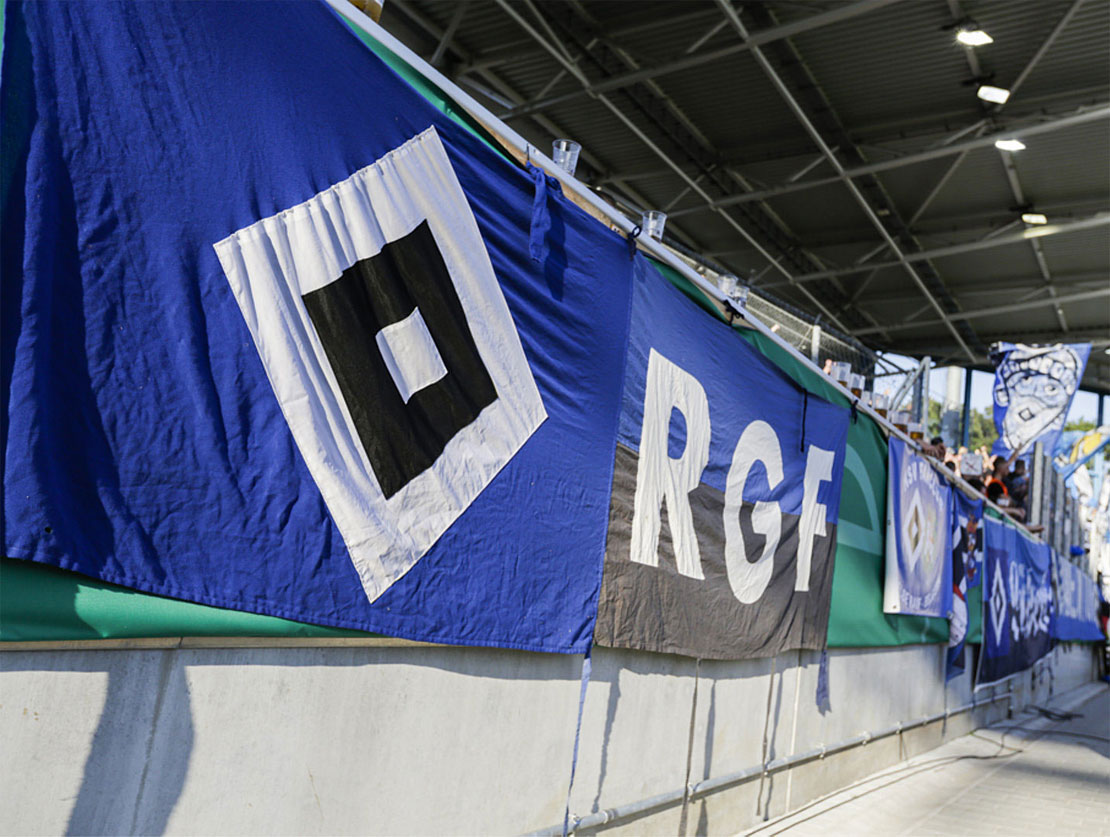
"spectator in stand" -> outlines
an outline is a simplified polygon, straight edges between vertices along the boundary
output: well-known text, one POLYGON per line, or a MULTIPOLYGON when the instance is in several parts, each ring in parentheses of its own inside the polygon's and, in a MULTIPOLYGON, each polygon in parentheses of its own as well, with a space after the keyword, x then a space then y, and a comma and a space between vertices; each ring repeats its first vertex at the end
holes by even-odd
POLYGON ((999 487, 997 496, 1006 496, 1008 504, 1008 490, 1005 484, 1005 478, 1010 470, 1007 461, 1001 455, 997 455, 991 461, 991 466, 989 472, 985 472, 985 484, 988 491, 988 497, 992 497, 989 491, 995 484, 999 487))
POLYGON ((1025 508, 1029 483, 1028 475, 1025 469, 1025 460, 1019 459, 1014 462, 1013 469, 1003 480, 1013 505, 1025 508))

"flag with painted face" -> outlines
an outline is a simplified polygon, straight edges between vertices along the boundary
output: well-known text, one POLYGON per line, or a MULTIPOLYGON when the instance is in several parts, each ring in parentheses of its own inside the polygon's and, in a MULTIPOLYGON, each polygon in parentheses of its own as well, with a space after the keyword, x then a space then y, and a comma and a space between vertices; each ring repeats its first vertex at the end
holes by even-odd
POLYGON ((887 538, 883 610, 887 613, 948 617, 952 604, 952 489, 926 458, 912 451, 903 441, 892 436, 888 441, 887 538))
POLYGON ((630 335, 596 638, 599 644, 708 658, 743 658, 773 655, 788 648, 825 648, 849 410, 807 393, 732 330, 697 308, 642 258, 637 258, 630 335))
POLYGON ((969 602, 974 594, 981 594, 978 588, 981 578, 983 501, 971 499, 955 488, 952 492, 953 505, 952 558, 952 604, 949 622, 949 640, 946 661, 946 680, 951 680, 965 670, 964 651, 969 625, 969 602))
POLYGON ((984 614, 983 641, 976 683, 978 687, 1001 681, 1027 669, 1052 649, 1051 633, 1054 612, 1050 547, 1018 530, 1018 526, 987 516, 984 521, 984 614))
POLYGON ((1049 450, 1053 449, 1083 375, 1091 348, 1090 344, 1027 345, 1003 342, 994 347, 990 355, 996 371, 993 389, 993 416, 998 435, 991 451, 1008 457, 1014 452, 1028 451, 1035 442, 1042 441, 1049 450))
POLYGON ((4 464, 4 548, 8 556, 46 563, 148 592, 229 608, 425 640, 567 652, 584 650, 591 643, 604 544, 631 288, 631 264, 625 242, 550 189, 535 203, 536 181, 432 107, 374 56, 327 6, 214 3, 7 4, 2 80, 5 167, 2 336, 7 442, 4 464), (541 253, 529 253, 534 209, 545 223, 541 253))

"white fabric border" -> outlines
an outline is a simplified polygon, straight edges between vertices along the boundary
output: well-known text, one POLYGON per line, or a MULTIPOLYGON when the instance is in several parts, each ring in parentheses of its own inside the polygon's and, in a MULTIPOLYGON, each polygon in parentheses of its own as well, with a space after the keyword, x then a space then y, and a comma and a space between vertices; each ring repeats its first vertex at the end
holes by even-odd
POLYGON ((370 165, 299 205, 243 228, 214 246, 294 438, 346 544, 367 595, 372 602, 405 574, 434 544, 545 420, 546 412, 472 212, 433 126, 370 165), (373 472, 324 351, 301 298, 306 293, 329 284, 354 263, 379 253, 385 244, 407 235, 426 219, 455 285, 476 345, 499 397, 450 441, 434 464, 386 500, 373 472))

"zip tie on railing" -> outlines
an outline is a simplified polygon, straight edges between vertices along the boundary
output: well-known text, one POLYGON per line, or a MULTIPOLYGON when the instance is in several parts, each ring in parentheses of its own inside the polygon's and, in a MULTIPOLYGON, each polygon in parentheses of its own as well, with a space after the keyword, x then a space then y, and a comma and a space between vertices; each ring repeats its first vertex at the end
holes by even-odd
POLYGON ((630 260, 635 258, 637 247, 637 243, 636 241, 642 232, 642 228, 640 224, 636 224, 627 234, 626 239, 630 260))

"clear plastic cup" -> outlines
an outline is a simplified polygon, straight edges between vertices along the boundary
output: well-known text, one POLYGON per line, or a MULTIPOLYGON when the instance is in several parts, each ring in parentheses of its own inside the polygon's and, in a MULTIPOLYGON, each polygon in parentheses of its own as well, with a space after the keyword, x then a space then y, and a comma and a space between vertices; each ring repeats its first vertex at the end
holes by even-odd
POLYGON ((912 422, 908 424, 907 431, 912 440, 924 440, 924 425, 919 422, 912 422))
POLYGON ((736 296, 738 281, 737 277, 732 274, 719 274, 716 283, 718 289, 725 298, 731 300, 736 296))
POLYGON ((890 415, 891 422, 900 430, 904 432, 907 432, 911 416, 908 411, 893 411, 890 415))
POLYGON ((662 241, 664 229, 667 217, 664 212, 657 210, 651 210, 642 214, 641 225, 643 233, 658 241, 662 241))
POLYGON ((882 417, 887 417, 889 411, 890 399, 888 395, 881 393, 874 393, 872 396, 872 408, 882 417))
POLYGON ((832 362, 830 374, 832 378, 847 387, 850 383, 851 371, 851 364, 847 362, 832 362))
POLYGON ((860 397, 863 391, 865 384, 865 377, 862 375, 854 373, 850 375, 849 388, 853 395, 860 397))
POLYGON ((552 160, 568 174, 574 176, 582 145, 572 140, 566 139, 555 139, 552 146, 552 160))

